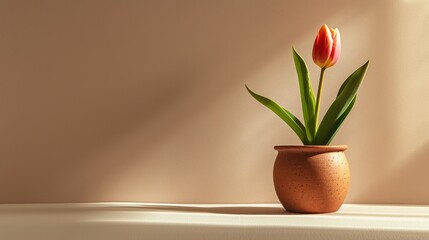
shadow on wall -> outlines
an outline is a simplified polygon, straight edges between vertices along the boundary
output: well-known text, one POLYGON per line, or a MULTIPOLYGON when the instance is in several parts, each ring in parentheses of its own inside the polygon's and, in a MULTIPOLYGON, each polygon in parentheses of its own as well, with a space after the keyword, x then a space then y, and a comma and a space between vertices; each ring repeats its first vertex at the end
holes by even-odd
MULTIPOLYGON (((274 143, 286 138, 289 142, 297 141, 292 134, 278 132, 279 128, 286 131, 284 126, 247 96, 243 84, 248 81, 260 89, 283 94, 274 81, 283 81, 284 76, 280 69, 290 66, 290 46, 302 38, 310 36, 307 46, 311 46, 314 35, 321 23, 337 16, 336 22, 345 24, 361 13, 371 1, 357 3, 305 1, 157 1, 98 3, 94 2, 70 3, 51 1, 21 4, 11 1, 3 4, 0 10, 0 26, 4 35, 0 41, 0 99, 1 115, 7 117, 0 119, 0 202, 80 202, 103 201, 199 202, 267 202, 276 201, 271 181, 271 166, 275 152, 261 153, 259 149, 270 149, 274 143), (274 79, 273 86, 259 80, 274 79)), ((300 109, 297 100, 291 109, 300 109)), ((295 84, 289 89, 298 89, 295 84)))

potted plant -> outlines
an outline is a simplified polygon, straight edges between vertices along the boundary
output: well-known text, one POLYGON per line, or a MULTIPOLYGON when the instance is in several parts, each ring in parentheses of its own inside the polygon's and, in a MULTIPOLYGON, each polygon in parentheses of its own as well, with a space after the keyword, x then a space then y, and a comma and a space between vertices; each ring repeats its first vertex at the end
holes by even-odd
POLYGON ((302 122, 290 112, 275 102, 250 90, 246 85, 247 91, 258 101, 278 115, 296 134, 302 142, 303 146, 274 146, 278 153, 274 166, 273 177, 275 189, 279 200, 287 211, 303 213, 324 213, 337 211, 341 206, 347 194, 349 187, 350 176, 348 163, 344 151, 348 149, 346 145, 333 146, 329 145, 355 103, 358 89, 368 68, 369 60, 351 74, 344 82, 340 88, 336 97, 319 124, 319 115, 320 103, 325 71, 337 63, 341 50, 341 42, 339 29, 330 29, 325 23, 320 29, 314 43, 312 56, 314 61, 321 69, 317 94, 315 98, 306 63, 293 47, 293 57, 298 77, 300 90, 302 108, 304 121, 302 122))

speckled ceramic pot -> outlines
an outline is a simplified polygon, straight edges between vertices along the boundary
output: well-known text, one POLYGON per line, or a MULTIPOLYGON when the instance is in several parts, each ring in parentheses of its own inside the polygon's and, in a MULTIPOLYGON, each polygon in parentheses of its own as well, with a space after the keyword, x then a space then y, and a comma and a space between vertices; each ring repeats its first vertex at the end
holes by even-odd
POLYGON ((338 211, 346 197, 349 188, 350 176, 349 166, 344 152, 348 146, 320 146, 308 145, 306 146, 274 146, 278 153, 274 166, 273 176, 275 189, 278 197, 285 209, 290 212, 305 213, 325 213, 338 211))

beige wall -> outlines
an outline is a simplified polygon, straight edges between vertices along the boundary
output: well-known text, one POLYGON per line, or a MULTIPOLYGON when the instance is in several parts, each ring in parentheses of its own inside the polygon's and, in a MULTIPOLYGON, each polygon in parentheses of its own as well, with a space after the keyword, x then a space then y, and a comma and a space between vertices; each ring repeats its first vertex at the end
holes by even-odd
POLYGON ((343 53, 339 63, 328 71, 322 105, 322 112, 332 100, 341 82, 355 69, 369 58, 372 62, 355 108, 332 144, 349 144, 348 154, 353 179, 347 202, 429 204, 429 74, 429 3, 422 1, 261 1, 250 0, 188 1, 2 1, 0 5, 0 202, 77 202, 100 201, 199 202, 277 202, 272 183, 272 166, 276 153, 272 147, 279 144, 299 144, 298 140, 284 123, 250 97, 243 86, 245 82, 257 92, 272 97, 301 117, 297 82, 291 55, 291 46, 295 45, 309 63, 312 75, 317 78, 318 70, 311 60, 311 49, 316 32, 323 23, 338 27, 342 33, 343 53))

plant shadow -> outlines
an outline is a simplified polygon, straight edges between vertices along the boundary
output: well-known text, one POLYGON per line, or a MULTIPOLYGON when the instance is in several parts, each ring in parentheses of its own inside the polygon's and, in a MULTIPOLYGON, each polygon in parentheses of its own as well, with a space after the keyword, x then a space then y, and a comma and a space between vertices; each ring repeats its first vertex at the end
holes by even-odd
POLYGON ((171 211, 175 212, 198 213, 226 214, 237 215, 299 215, 301 214, 288 212, 281 206, 276 207, 274 206, 213 206, 194 206, 172 205, 143 204, 145 205, 133 207, 119 207, 118 210, 123 210, 124 208, 129 210, 142 211, 140 210, 149 211, 171 211))

